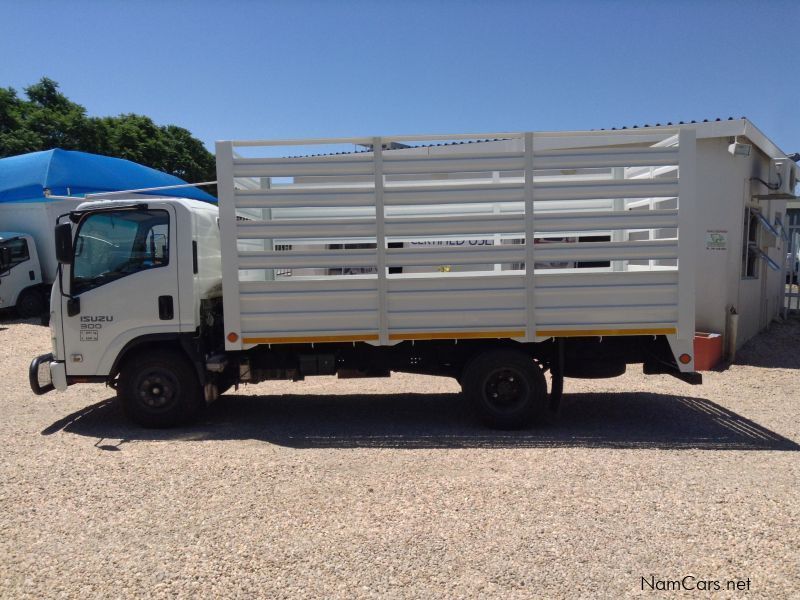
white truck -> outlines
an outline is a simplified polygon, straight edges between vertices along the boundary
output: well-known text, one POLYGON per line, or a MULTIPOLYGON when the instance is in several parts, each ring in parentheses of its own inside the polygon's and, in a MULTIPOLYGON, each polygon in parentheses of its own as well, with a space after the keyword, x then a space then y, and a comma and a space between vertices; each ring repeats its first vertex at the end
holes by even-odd
POLYGON ((28 202, 0 203, 0 235, 0 250, 6 248, 9 254, 9 263, 0 273, 0 309, 15 307, 21 317, 32 317, 46 314, 50 295, 50 287, 55 279, 58 265, 56 260, 53 235, 53 229, 59 216, 76 208, 81 203, 80 199, 48 199, 44 201, 28 202))
POLYGON ((105 200, 83 203, 57 224, 54 236, 60 269, 51 297, 52 351, 31 361, 30 384, 36 394, 81 383, 103 383, 116 389, 128 416, 145 427, 168 427, 185 421, 232 386, 274 379, 300 380, 307 376, 384 377, 395 371, 455 377, 480 417, 493 428, 520 428, 557 414, 564 377, 614 377, 639 362, 647 373, 668 373, 694 384, 702 380, 694 370, 694 130, 676 130, 429 136, 217 143, 218 207, 187 199, 105 200))

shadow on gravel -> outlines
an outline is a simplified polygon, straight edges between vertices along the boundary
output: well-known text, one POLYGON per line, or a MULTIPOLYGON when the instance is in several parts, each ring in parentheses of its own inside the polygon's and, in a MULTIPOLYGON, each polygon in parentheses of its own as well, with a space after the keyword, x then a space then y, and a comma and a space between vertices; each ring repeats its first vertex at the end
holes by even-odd
POLYGON ((168 430, 146 430, 127 423, 115 400, 106 400, 67 416, 42 431, 43 436, 62 431, 97 438, 97 446, 108 450, 110 445, 99 446, 104 439, 122 440, 113 449, 128 441, 147 440, 175 441, 252 439, 294 448, 355 448, 359 447, 408 449, 423 448, 551 448, 564 447, 799 451, 798 444, 706 399, 648 393, 568 394, 564 396, 561 421, 556 425, 518 432, 493 431, 481 427, 465 412, 460 394, 344 395, 224 396, 207 410, 198 422, 190 426, 168 430))
POLYGON ((737 352, 735 364, 767 368, 800 369, 800 353, 797 349, 800 345, 800 318, 792 317, 784 321, 771 323, 768 328, 750 340, 737 352))
MULTIPOLYGON (((13 309, 0 309, 0 324, 5 325, 24 324, 43 325, 43 321, 42 317, 23 318, 17 315, 16 311, 13 309)), ((7 329, 7 326, 0 329, 7 329)))

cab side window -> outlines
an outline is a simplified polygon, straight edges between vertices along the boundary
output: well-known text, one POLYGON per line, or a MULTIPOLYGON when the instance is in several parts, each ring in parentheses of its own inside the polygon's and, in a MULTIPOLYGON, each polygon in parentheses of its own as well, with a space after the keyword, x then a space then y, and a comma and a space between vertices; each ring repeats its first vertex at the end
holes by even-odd
POLYGON ((27 241, 21 238, 17 238, 3 242, 2 246, 9 248, 11 261, 8 268, 12 268, 30 259, 27 241))
POLYGON ((79 294, 141 271, 162 267, 169 264, 169 214, 163 210, 120 210, 89 215, 81 225, 76 238, 72 271, 72 293, 79 294))

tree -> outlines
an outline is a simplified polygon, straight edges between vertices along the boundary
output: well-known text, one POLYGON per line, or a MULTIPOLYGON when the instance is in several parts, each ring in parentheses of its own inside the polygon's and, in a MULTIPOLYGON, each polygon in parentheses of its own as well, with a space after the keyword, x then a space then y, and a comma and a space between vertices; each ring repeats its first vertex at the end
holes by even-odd
POLYGON ((21 99, 14 88, 0 88, 0 158, 57 147, 68 150, 77 150, 127 159, 177 176, 189 182, 207 181, 216 179, 214 156, 186 129, 173 125, 159 126, 146 116, 134 114, 124 114, 114 117, 88 117, 84 107, 69 100, 59 89, 58 83, 44 76, 39 82, 24 89, 27 99, 21 99))

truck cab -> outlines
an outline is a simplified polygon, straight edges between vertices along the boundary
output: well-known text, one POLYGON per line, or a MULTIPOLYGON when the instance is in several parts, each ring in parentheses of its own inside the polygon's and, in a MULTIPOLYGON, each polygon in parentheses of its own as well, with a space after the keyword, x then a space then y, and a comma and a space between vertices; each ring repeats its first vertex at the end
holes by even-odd
POLYGON ((21 317, 28 317, 35 316, 43 312, 46 300, 45 294, 41 288, 42 280, 42 272, 35 242, 31 236, 25 233, 5 231, 0 233, 0 250, 6 257, 5 263, 0 271, 0 308, 7 308, 16 307, 21 317))
POLYGON ((143 356, 156 352, 175 351, 176 359, 191 364, 198 350, 196 343, 200 325, 200 304, 219 292, 220 272, 219 236, 216 207, 199 201, 179 199, 153 199, 145 202, 125 200, 88 202, 80 205, 56 226, 57 253, 61 268, 52 289, 50 304, 52 354, 39 357, 32 367, 32 387, 40 365, 47 362, 52 387, 62 390, 73 382, 110 382, 134 356, 143 356))

